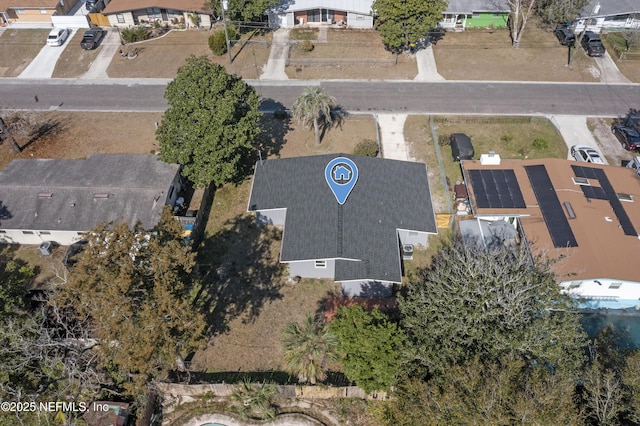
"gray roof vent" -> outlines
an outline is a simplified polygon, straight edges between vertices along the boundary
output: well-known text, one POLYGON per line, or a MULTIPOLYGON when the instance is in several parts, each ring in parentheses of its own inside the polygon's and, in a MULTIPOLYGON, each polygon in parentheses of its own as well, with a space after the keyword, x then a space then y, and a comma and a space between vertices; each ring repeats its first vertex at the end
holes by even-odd
POLYGON ((109 198, 109 194, 107 193, 95 193, 94 195, 94 199, 105 199, 109 198))
POLYGON ((49 192, 38 193, 38 198, 51 198, 53 195, 53 193, 49 192))

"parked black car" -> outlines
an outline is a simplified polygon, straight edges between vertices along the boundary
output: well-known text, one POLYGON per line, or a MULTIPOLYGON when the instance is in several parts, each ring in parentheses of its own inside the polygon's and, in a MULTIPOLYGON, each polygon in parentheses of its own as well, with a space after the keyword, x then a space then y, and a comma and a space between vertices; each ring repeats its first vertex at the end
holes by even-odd
POLYGON ((581 40, 581 44, 588 56, 594 57, 599 57, 604 55, 605 49, 598 34, 591 31, 586 31, 583 35, 581 40))
POLYGON ((575 36, 572 30, 564 25, 558 25, 555 30, 554 33, 558 39, 561 45, 566 46, 573 46, 575 43, 575 36))
POLYGON ((453 133, 450 137, 450 144, 452 152, 452 158, 454 162, 462 160, 469 160, 473 159, 474 153, 474 149, 470 137, 464 134, 460 133, 453 133))
POLYGON ((612 131, 626 150, 640 150, 640 111, 636 110, 632 110, 626 116, 615 121, 611 128, 612 131))
POLYGON ((89 50, 95 49, 99 44, 101 40, 105 37, 106 33, 107 32, 100 28, 91 28, 85 32, 82 39, 81 44, 82 49, 89 50))

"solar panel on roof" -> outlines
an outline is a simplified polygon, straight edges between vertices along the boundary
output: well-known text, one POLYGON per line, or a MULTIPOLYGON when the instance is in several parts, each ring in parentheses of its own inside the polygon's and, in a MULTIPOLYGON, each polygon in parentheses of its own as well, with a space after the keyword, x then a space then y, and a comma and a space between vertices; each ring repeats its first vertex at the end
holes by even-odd
POLYGON ((616 215, 622 229, 625 235, 634 236, 638 235, 632 223, 608 178, 604 170, 599 168, 586 167, 580 166, 572 166, 573 170, 577 177, 583 177, 596 180, 600 183, 600 187, 586 186, 581 187, 586 198, 608 200, 616 215))
POLYGON ((554 188, 544 165, 538 165, 534 166, 525 166, 526 171, 535 195, 541 210, 542 215, 555 248, 570 247, 577 247, 578 244, 563 210, 554 188))
POLYGON ((600 187, 598 187, 582 185, 581 188, 586 198, 593 199, 607 200, 608 199, 606 194, 604 190, 600 187))
POLYGON ((527 208, 524 200, 513 169, 492 169, 490 170, 469 170, 469 176, 474 192, 475 201, 478 208, 527 208))

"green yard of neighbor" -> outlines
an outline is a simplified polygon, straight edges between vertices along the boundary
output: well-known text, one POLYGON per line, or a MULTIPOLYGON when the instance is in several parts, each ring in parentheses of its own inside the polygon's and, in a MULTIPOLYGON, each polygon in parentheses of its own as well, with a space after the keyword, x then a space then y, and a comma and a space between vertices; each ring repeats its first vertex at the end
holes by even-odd
POLYGON ((611 57, 612 57, 621 73, 631 81, 636 83, 640 83, 640 31, 636 31, 635 33, 631 32, 624 33, 610 32, 601 34, 601 37, 605 46, 611 57))
MULTIPOLYGON (((451 149, 448 143, 448 138, 451 133, 464 133, 471 137, 475 152, 475 159, 479 159, 480 154, 493 151, 506 159, 567 158, 567 147, 558 131, 546 118, 524 117, 434 116, 434 123, 440 146, 445 174, 451 187, 458 181, 462 181, 462 175, 459 163, 452 160, 451 149)), ((448 211, 443 199, 451 194, 445 194, 439 166, 437 162, 428 116, 409 116, 405 125, 405 137, 409 142, 411 155, 419 161, 424 161, 427 165, 429 172, 430 187, 434 196, 434 206, 440 214, 448 211)))

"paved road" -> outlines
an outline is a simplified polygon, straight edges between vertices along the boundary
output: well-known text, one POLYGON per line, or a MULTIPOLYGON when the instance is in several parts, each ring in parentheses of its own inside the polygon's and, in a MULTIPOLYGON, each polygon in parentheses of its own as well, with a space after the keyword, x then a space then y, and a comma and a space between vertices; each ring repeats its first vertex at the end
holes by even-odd
MULTIPOLYGON (((581 84, 456 82, 368 82, 338 81, 320 82, 291 80, 283 82, 250 81, 263 96, 263 110, 290 108, 296 98, 307 85, 320 84, 327 92, 335 97, 343 108, 352 112, 470 114, 513 114, 530 115, 543 114, 601 116, 616 116, 625 112, 631 107, 638 108, 640 100, 640 84, 581 84)), ((94 111, 163 111, 167 107, 163 95, 168 80, 153 79, 67 80, 38 80, 0 79, 0 109, 50 109, 94 111), (35 102, 36 95, 40 102, 35 102)))

